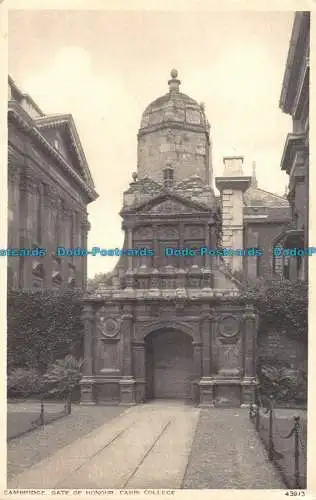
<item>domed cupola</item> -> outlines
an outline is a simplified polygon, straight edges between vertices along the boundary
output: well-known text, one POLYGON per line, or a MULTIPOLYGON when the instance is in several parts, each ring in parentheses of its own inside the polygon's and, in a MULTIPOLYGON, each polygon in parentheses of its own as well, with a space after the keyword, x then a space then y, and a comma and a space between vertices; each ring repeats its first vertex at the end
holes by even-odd
POLYGON ((209 184, 211 180, 211 173, 209 124, 205 114, 204 106, 185 94, 180 92, 180 83, 177 70, 173 69, 168 83, 169 87, 169 92, 153 101, 145 110, 142 116, 140 128, 138 134, 138 179, 148 177, 163 184, 167 169, 169 177, 172 170, 172 178, 175 183, 182 181, 194 175, 198 175, 204 183, 209 184))
POLYGON ((189 96, 179 91, 181 82, 178 78, 178 72, 174 68, 171 72, 171 78, 168 82, 169 88, 169 92, 153 101, 145 110, 142 116, 139 134, 149 133, 162 127, 169 125, 176 125, 190 129, 205 130, 209 131, 209 126, 204 111, 204 106, 200 104, 189 96))

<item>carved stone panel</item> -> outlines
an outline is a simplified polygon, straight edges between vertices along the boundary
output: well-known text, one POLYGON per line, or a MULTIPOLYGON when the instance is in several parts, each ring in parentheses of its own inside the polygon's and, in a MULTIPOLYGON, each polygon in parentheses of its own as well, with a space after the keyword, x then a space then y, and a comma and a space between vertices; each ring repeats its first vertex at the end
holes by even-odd
POLYGON ((149 240, 153 238, 153 230, 151 227, 145 226, 144 227, 140 227, 135 230, 133 235, 134 239, 134 241, 141 240, 149 240))
POLYGON ((97 345, 97 370, 100 374, 104 374, 116 372, 120 371, 119 343, 114 343, 99 339, 97 345))
POLYGON ((230 315, 219 318, 217 330, 216 343, 217 357, 217 367, 219 375, 228 376, 237 376, 241 373, 242 361, 242 344, 239 332, 240 324, 239 319, 230 315))
POLYGON ((193 239, 204 240, 205 231, 204 226, 194 225, 188 225, 186 226, 185 227, 184 234, 184 238, 190 240, 188 239, 193 239))
POLYGON ((177 227, 170 226, 167 226, 159 228, 158 235, 160 239, 164 240, 169 239, 174 240, 179 238, 179 231, 177 227))
POLYGON ((96 316, 96 329, 98 338, 111 340, 119 340, 120 323, 118 319, 112 316, 108 316, 105 308, 101 307, 96 316))
POLYGON ((186 205, 170 200, 166 200, 152 207, 148 207, 146 211, 145 209, 144 211, 155 214, 166 214, 185 213, 189 213, 197 211, 186 205))

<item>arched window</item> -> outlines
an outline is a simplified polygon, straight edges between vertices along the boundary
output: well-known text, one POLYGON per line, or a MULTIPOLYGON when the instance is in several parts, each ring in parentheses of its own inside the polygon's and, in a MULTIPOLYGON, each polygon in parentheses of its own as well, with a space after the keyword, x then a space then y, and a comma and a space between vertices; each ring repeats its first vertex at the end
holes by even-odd
POLYGON ((172 167, 169 166, 165 168, 163 172, 164 176, 164 186, 168 188, 172 186, 173 185, 174 177, 174 171, 172 167))

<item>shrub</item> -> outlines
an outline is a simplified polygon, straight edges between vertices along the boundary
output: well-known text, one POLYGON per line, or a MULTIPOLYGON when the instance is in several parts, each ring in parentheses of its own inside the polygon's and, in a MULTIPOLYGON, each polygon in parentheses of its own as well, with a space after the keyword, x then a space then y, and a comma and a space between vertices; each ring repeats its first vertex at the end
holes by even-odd
POLYGON ((78 356, 82 355, 83 333, 83 325, 81 320, 82 306, 80 299, 83 294, 79 291, 69 291, 58 293, 49 290, 38 291, 10 290, 8 294, 8 301, 7 316, 8 320, 7 331, 7 356, 8 372, 19 366, 38 369, 43 374, 46 370, 48 365, 59 358, 64 358, 71 350, 78 356))
POLYGON ((297 402, 304 403, 307 399, 307 375, 302 369, 293 369, 285 362, 281 362, 275 358, 272 358, 259 361, 259 375, 262 394, 265 396, 272 396, 278 402, 297 402))
POLYGON ((46 373, 43 376, 41 380, 41 391, 47 396, 54 396, 58 398, 63 397, 71 398, 75 388, 77 387, 81 378, 81 368, 83 361, 82 359, 78 361, 73 355, 67 355, 64 359, 58 360, 49 366, 46 373))
POLYGON ((34 369, 24 368, 17 368, 7 375, 7 389, 8 397, 28 397, 33 395, 37 395, 40 391, 40 375, 38 371, 34 369))

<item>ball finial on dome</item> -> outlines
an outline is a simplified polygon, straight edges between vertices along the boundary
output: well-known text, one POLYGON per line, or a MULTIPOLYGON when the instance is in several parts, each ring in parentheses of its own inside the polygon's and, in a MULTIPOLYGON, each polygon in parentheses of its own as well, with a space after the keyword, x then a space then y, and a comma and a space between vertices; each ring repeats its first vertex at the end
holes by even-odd
POLYGON ((178 72, 176 69, 172 69, 170 75, 171 73, 171 80, 168 81, 169 88, 170 92, 179 92, 180 80, 176 77, 178 77, 178 72))

